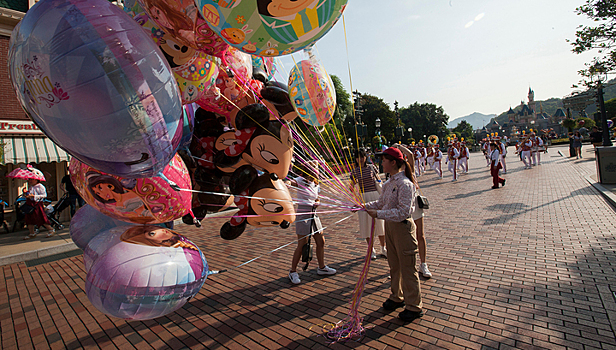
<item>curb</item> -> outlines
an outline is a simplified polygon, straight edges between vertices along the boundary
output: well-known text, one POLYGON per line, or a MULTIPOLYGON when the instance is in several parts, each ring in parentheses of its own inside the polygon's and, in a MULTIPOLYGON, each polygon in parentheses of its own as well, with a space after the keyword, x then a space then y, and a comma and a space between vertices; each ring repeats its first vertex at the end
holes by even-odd
POLYGON ((17 263, 35 259, 45 257, 56 254, 63 253, 67 252, 72 250, 79 249, 73 242, 63 244, 54 246, 16 254, 0 257, 0 266, 2 266, 17 263))
POLYGON ((613 208, 616 209, 616 195, 615 195, 610 191, 604 187, 604 186, 597 182, 589 176, 584 176, 584 179, 590 183, 594 188, 598 190, 613 208))

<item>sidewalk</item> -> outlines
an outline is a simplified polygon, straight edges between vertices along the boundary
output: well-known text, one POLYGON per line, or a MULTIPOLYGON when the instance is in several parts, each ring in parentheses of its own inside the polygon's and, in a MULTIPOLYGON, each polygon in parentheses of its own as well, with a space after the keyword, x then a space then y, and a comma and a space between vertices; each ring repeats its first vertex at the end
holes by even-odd
MULTIPOLYGON (((383 258, 372 261, 360 311, 366 331, 364 339, 332 345, 322 336, 321 327, 336 323, 347 315, 351 294, 363 265, 367 243, 358 237, 356 215, 345 212, 322 215, 326 244, 325 263, 339 271, 335 276, 316 276, 316 260, 300 276, 302 284, 291 286, 287 276, 296 237, 293 225, 290 229, 249 227, 237 240, 223 241, 218 232, 226 217, 206 219, 202 229, 181 225, 176 229, 199 246, 208 260, 210 270, 228 270, 223 273, 209 276, 200 292, 177 312, 150 321, 125 321, 106 316, 92 306, 85 292, 86 275, 81 256, 74 256, 29 267, 23 262, 0 267, 0 345, 2 349, 72 349, 76 348, 109 349, 356 349, 616 349, 616 228, 615 211, 586 178, 594 173, 594 163, 590 154, 579 160, 561 157, 553 146, 542 158, 542 165, 527 171, 515 156, 507 157, 507 186, 493 190, 487 165, 481 155, 471 154, 469 172, 453 183, 448 172, 440 182, 432 171, 419 178, 423 193, 430 199, 431 209, 424 211, 429 265, 434 278, 421 280, 424 316, 408 325, 397 319, 397 312, 385 312, 380 305, 389 297, 388 263, 383 258), (258 257, 255 261, 241 267, 236 266, 258 257)), ((326 197, 340 199, 340 193, 322 184, 323 206, 329 201, 326 197)))

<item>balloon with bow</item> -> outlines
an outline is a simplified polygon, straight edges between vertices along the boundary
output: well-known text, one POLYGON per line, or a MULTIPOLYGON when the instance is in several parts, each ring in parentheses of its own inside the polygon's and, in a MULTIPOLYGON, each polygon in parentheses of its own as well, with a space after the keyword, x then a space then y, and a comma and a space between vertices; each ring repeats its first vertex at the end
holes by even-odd
POLYGON ((179 155, 176 155, 168 164, 161 173, 165 178, 158 177, 144 178, 125 178, 102 172, 73 158, 70 163, 71 180, 80 195, 87 203, 103 213, 115 219, 128 222, 144 224, 154 224, 172 221, 190 213, 191 203, 191 183, 188 171, 179 155), (171 187, 169 180, 184 190, 177 191, 171 187))
POLYGON ((195 4, 212 29, 218 34, 229 44, 249 54, 263 56, 275 56, 291 54, 311 45, 327 33, 339 19, 346 7, 347 0, 332 0, 298 1, 286 6, 281 1, 263 0, 249 1, 231 0, 227 1, 211 0, 196 0, 195 4))
POLYGON ((20 102, 29 116, 48 137, 74 157, 104 172, 129 177, 150 177, 163 170, 176 152, 182 133, 180 122, 182 115, 180 94, 168 64, 156 46, 140 26, 115 5, 105 0, 46 0, 35 3, 12 33, 9 51, 9 70, 11 81, 20 102))

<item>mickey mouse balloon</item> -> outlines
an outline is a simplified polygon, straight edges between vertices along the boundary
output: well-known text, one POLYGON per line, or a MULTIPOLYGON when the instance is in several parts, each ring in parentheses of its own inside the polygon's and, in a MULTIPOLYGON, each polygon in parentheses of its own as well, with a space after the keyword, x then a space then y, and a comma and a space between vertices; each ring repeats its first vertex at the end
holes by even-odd
POLYGON ((346 7, 347 0, 254 0, 250 1, 232 0, 196 0, 197 7, 212 29, 231 45, 247 53, 262 56, 276 56, 289 54, 302 49, 314 43, 327 33, 336 23, 346 7))
POLYGON ((182 137, 182 110, 179 90, 169 66, 155 44, 137 23, 115 5, 105 0, 42 0, 33 6, 12 33, 9 53, 10 77, 18 98, 27 113, 47 136, 76 158, 104 172, 127 177, 150 177, 163 170, 174 155, 182 137))

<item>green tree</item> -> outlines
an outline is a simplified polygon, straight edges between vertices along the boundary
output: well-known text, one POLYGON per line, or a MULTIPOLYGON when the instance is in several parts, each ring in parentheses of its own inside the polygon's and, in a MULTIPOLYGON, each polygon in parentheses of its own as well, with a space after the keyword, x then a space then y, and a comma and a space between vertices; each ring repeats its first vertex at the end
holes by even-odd
POLYGON ((562 121, 562 126, 567 128, 569 133, 570 132, 576 127, 576 122, 575 120, 570 118, 567 118, 562 121))
POLYGON ((404 128, 405 136, 403 139, 412 138, 419 140, 423 139, 423 135, 426 135, 426 139, 430 135, 437 135, 441 141, 443 135, 448 135, 447 125, 449 117, 444 111, 442 107, 429 103, 421 103, 415 102, 414 104, 410 105, 406 108, 402 108, 399 113, 404 128), (406 135, 407 131, 408 127, 412 128, 412 135, 406 135))
POLYGON ((616 118, 616 97, 605 102, 605 107, 606 111, 607 119, 611 119, 616 118))
POLYGON ((576 32, 576 39, 573 41, 567 40, 573 47, 572 51, 577 54, 596 50, 599 55, 594 57, 592 61, 585 64, 586 68, 579 71, 580 75, 587 80, 581 82, 589 86, 588 78, 593 74, 593 67, 599 67, 606 72, 613 72, 616 68, 616 0, 586 0, 585 4, 575 9, 576 14, 587 17, 593 21, 593 25, 581 25, 576 32))
POLYGON ((578 128, 584 127, 590 130, 592 127, 596 125, 596 122, 592 119, 586 117, 583 117, 575 119, 576 124, 575 127, 578 128), (580 124, 581 121, 585 121, 584 122, 580 124))
POLYGON ((473 137, 473 128, 471 124, 464 120, 462 120, 456 127, 451 130, 454 132, 459 133, 460 139, 463 138, 467 141, 472 141, 473 137))

